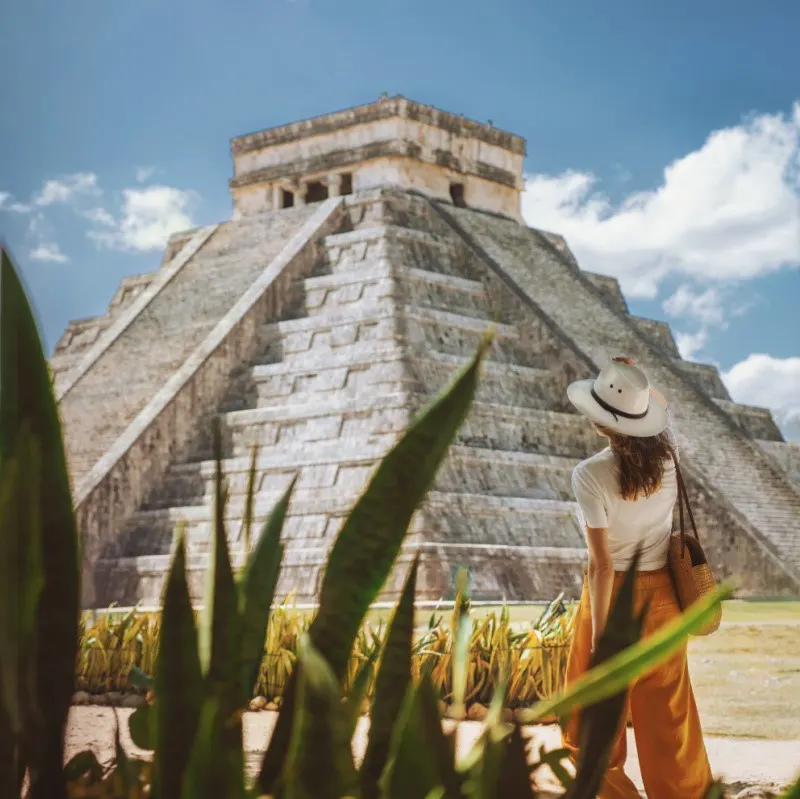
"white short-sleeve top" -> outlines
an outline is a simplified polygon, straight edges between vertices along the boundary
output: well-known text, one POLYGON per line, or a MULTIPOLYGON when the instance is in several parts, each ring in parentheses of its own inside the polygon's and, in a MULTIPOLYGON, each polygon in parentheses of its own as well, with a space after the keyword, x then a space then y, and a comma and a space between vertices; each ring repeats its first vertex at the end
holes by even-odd
POLYGON ((579 508, 579 517, 584 528, 607 528, 609 550, 615 571, 624 571, 630 564, 637 547, 641 544, 641 556, 638 569, 644 571, 659 569, 666 566, 669 540, 672 529, 673 511, 677 496, 677 483, 675 466, 670 458, 666 463, 661 487, 649 497, 641 497, 633 501, 623 499, 620 494, 616 456, 609 447, 578 464, 572 472, 572 486, 579 508))

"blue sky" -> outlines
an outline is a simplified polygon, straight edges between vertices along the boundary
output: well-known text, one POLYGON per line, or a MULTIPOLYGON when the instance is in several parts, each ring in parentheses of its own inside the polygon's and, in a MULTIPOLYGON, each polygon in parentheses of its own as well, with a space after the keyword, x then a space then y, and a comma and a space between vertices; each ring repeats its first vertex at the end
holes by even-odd
POLYGON ((800 62, 796 33, 800 28, 800 5, 790 0, 759 4, 737 0, 543 3, 537 0, 378 3, 361 0, 142 0, 135 2, 8 0, 0 42, 0 91, 5 102, 0 124, 0 232, 21 265, 37 306, 48 345, 52 347, 69 319, 102 313, 122 276, 156 269, 164 237, 177 227, 229 218, 230 137, 376 99, 384 90, 510 129, 528 140, 528 187, 522 203, 528 223, 564 232, 585 268, 619 276, 633 312, 670 321, 687 355, 719 364, 737 400, 771 405, 787 428, 800 430, 800 178, 800 62))

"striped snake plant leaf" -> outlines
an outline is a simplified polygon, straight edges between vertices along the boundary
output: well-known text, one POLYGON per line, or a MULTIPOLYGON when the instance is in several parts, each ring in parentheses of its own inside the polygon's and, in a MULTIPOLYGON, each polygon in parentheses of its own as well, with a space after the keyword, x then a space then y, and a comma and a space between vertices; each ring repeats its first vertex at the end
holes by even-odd
POLYGON ((177 541, 164 592, 158 659, 154 677, 155 746, 156 754, 154 789, 155 799, 170 799, 181 796, 184 775, 194 743, 203 702, 204 684, 198 649, 198 636, 185 571, 186 555, 184 537, 182 533, 177 541))
POLYGON ((415 616, 414 604, 419 563, 418 554, 413 562, 386 635, 377 675, 371 713, 369 738, 360 771, 363 799, 379 799, 378 781, 385 767, 389 755, 392 733, 412 681, 412 652, 415 616))
POLYGON ((276 795, 280 799, 339 799, 359 796, 358 778, 352 756, 350 729, 347 714, 342 712, 339 683, 330 666, 314 648, 308 635, 304 634, 300 650, 300 664, 296 711, 289 750, 276 795))
MULTIPOLYGON (((65 799, 66 785, 63 773, 63 747, 65 730, 74 684, 80 596, 79 542, 59 417, 48 367, 35 318, 25 289, 6 249, 0 245, 0 385, 3 391, 0 406, 0 465, 9 457, 26 419, 39 450, 41 495, 48 498, 41 505, 41 549, 44 580, 36 612, 35 660, 33 676, 42 732, 36 739, 29 764, 32 768, 29 799, 65 799)), ((0 719, 0 760, 4 759, 5 736, 0 719)))
POLYGON ((435 691, 429 678, 424 677, 416 686, 410 686, 392 735, 389 760, 379 781, 381 796, 387 799, 426 799, 433 794, 445 799, 462 799, 462 775, 456 770, 453 758, 453 750, 443 731, 435 691))
POLYGON ((290 500, 296 481, 295 477, 275 506, 264 525, 260 536, 248 558, 240 584, 241 642, 240 648, 241 670, 241 692, 244 701, 249 698, 257 681, 263 656, 272 605, 279 576, 284 548, 280 539, 290 500))

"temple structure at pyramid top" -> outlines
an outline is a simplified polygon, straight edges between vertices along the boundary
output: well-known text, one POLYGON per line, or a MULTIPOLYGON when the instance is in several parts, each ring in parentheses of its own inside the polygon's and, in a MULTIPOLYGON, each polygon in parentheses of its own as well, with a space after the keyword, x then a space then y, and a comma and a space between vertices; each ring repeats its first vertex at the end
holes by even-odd
POLYGON ((232 142, 234 173, 230 186, 233 196, 235 218, 382 187, 422 192, 429 197, 520 219, 520 198, 525 141, 519 136, 399 97, 383 97, 377 102, 235 138, 232 142))
POLYGON ((558 231, 541 231, 519 215, 525 142, 515 135, 400 98, 383 97, 375 103, 233 139, 232 219, 172 235, 157 271, 125 278, 102 315, 70 322, 51 359, 83 545, 85 606, 158 604, 177 528, 186 530, 190 588, 199 595, 208 561, 215 471, 209 435, 212 418, 221 419, 228 493, 227 528, 235 562, 243 560, 245 501, 253 445, 257 445, 255 531, 293 479, 297 478, 284 530, 285 551, 279 592, 311 603, 317 594, 329 549, 347 513, 383 457, 419 410, 472 356, 489 324, 496 324, 495 342, 484 365, 476 401, 410 528, 396 571, 385 586, 384 599, 396 598, 412 555, 420 554, 419 597, 430 601, 451 596, 457 571, 469 569, 475 600, 535 600, 579 593, 587 554, 571 488, 571 469, 603 444, 565 398, 569 381, 595 376, 608 358, 622 353, 637 359, 668 398, 682 453, 683 468, 705 549, 718 576, 737 576, 742 595, 800 594, 800 447, 784 440, 769 410, 733 403, 715 367, 683 360, 666 323, 632 315, 615 279, 583 270, 558 231))

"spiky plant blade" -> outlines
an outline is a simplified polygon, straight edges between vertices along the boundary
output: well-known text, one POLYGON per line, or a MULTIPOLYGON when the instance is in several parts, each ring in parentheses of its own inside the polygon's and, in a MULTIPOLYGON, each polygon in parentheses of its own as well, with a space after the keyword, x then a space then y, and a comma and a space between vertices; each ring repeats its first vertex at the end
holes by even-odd
POLYGON ((198 638, 185 570, 185 541, 182 535, 177 542, 164 593, 158 661, 154 679, 156 701, 154 705, 156 717, 155 734, 156 763, 155 770, 155 794, 158 799, 170 799, 181 796, 183 779, 195 738, 202 705, 204 684, 198 652, 198 638))
POLYGON ((219 732, 219 750, 216 758, 225 762, 227 798, 235 799, 235 792, 240 790, 244 764, 241 716, 247 697, 242 695, 241 684, 241 626, 242 622, 239 606, 239 594, 231 563, 225 524, 227 489, 223 472, 222 435, 220 421, 217 417, 212 428, 214 453, 216 466, 215 475, 214 516, 212 531, 211 554, 200 631, 201 666, 204 670, 206 695, 216 697, 220 712, 225 721, 219 732))
POLYGON ((240 539, 242 540, 245 556, 248 557, 251 550, 251 541, 254 501, 255 501, 255 491, 257 475, 257 464, 259 447, 256 443, 252 448, 244 510, 242 524, 240 531, 240 539))
POLYGON ((296 481, 295 477, 273 509, 264 526, 258 541, 247 562, 241 585, 241 616, 242 620, 241 645, 241 688, 243 696, 248 698, 256 682, 264 651, 264 645, 272 605, 280 571, 283 552, 283 545, 280 540, 287 511, 296 481))
POLYGON ((210 695, 203 704, 200 716, 196 735, 187 767, 183 785, 182 799, 219 799, 244 795, 243 774, 239 775, 240 786, 232 785, 228 765, 220 750, 225 749, 224 736, 224 712, 218 697, 210 695))
POLYGON ((413 562, 386 636, 376 679, 367 747, 360 771, 360 777, 363 799, 378 799, 379 794, 378 781, 386 765, 389 754, 392 732, 412 681, 411 666, 414 625, 414 606, 419 560, 418 554, 413 562))
POLYGON ((63 751, 64 735, 74 683, 74 671, 78 633, 78 617, 80 589, 79 544, 61 429, 49 371, 33 312, 19 277, 5 248, 0 246, 0 385, 2 393, 0 404, 0 464, 12 453, 18 433, 27 419, 40 452, 41 472, 40 494, 48 499, 41 507, 41 546, 44 580, 36 615, 36 662, 34 672, 37 705, 41 715, 42 729, 32 764, 30 799, 65 799, 66 788, 63 772, 63 751))
POLYGON ((525 723, 534 723, 542 718, 553 716, 563 717, 577 707, 584 707, 614 695, 639 676, 651 670, 667 659, 679 649, 693 632, 702 628, 717 612, 721 602, 731 597, 734 588, 724 584, 714 592, 696 603, 678 618, 666 625, 657 632, 593 668, 588 673, 577 679, 569 689, 550 699, 538 702, 530 708, 520 712, 520 722, 525 723))
MULTIPOLYGON (((385 457, 347 518, 331 550, 321 589, 318 612, 310 629, 311 639, 315 647, 330 665, 338 680, 342 680, 353 643, 367 610, 380 591, 400 551, 410 520, 432 482, 450 446, 472 403, 477 386, 480 365, 491 344, 491 335, 487 335, 474 356, 444 391, 415 418, 401 439, 385 457)), ((267 794, 280 772, 287 748, 292 721, 293 699, 288 695, 264 757, 257 784, 267 794)))
MULTIPOLYGON (((566 793, 566 799, 594 799, 600 790, 610 754, 620 727, 626 705, 627 689, 626 685, 622 690, 604 699, 580 709, 579 753, 575 777, 566 793)), ((626 573, 616 597, 611 604, 606 625, 599 638, 592 666, 602 663, 636 643, 640 639, 646 608, 637 616, 634 607, 634 592, 639 556, 638 551, 626 573)))
POLYGON ((426 799, 435 791, 447 799, 461 798, 461 780, 453 762, 451 748, 443 732, 434 689, 429 679, 423 677, 418 685, 410 687, 394 730, 390 750, 390 757, 379 781, 382 796, 392 799, 426 799))
POLYGON ((326 661, 314 649, 308 637, 304 635, 300 653, 301 664, 297 708, 289 751, 280 781, 282 799, 338 799, 358 795, 358 782, 352 756, 349 726, 346 715, 341 712, 338 681, 326 661))
MULTIPOLYGON (((16 443, 15 452, 0 465, 0 579, 0 700, 8 720, 11 733, 19 743, 15 748, 18 756, 22 755, 23 739, 39 735, 35 702, 34 670, 37 608, 44 582, 41 546, 40 484, 41 466, 38 448, 26 420, 16 443)), ((18 772, 21 762, 17 761, 8 771, 3 771, 4 777, 18 772)))

